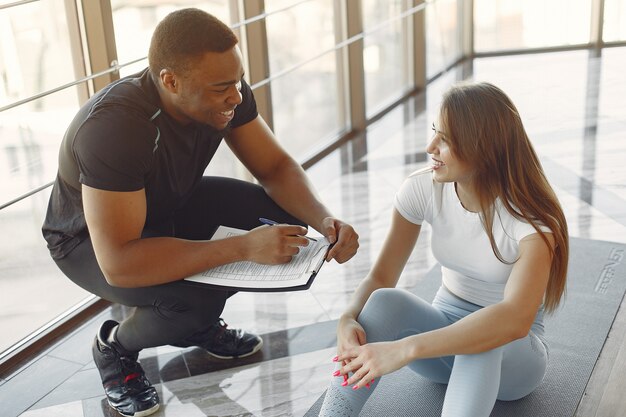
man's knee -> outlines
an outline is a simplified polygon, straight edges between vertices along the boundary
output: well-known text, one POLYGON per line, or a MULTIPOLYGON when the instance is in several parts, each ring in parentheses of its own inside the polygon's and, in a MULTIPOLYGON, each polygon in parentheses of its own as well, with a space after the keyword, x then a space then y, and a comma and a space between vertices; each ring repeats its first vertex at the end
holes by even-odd
POLYGON ((227 291, 204 290, 199 288, 186 287, 183 283, 176 283, 165 293, 155 294, 154 298, 151 304, 153 309, 154 313, 164 320, 173 321, 186 321, 187 327, 199 327, 206 326, 208 320, 217 320, 223 309, 227 298, 232 294, 227 291))

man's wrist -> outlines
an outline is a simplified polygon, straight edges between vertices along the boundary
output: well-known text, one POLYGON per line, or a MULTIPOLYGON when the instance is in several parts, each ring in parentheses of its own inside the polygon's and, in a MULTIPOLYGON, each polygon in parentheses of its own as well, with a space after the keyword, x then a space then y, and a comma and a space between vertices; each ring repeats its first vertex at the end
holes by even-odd
POLYGON ((236 236, 231 238, 230 239, 230 248, 228 248, 228 252, 235 254, 235 259, 232 261, 244 261, 249 260, 250 254, 248 250, 246 245, 246 241, 244 236, 236 236))

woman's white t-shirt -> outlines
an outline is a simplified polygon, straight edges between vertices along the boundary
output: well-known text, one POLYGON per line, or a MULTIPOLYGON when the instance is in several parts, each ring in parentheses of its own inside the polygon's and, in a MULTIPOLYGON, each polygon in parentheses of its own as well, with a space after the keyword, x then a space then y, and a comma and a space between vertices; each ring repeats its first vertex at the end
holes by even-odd
MULTIPOLYGON (((431 245, 434 256, 442 266, 442 282, 454 294, 472 303, 482 306, 490 305, 502 301, 505 286, 514 265, 500 262, 493 252, 488 236, 483 227, 478 213, 467 211, 462 205, 456 193, 455 183, 437 183, 430 171, 406 179, 395 198, 395 207, 404 218, 415 224, 421 224, 424 220, 432 226, 432 234, 431 245)), ((537 232, 529 223, 514 218, 502 205, 498 199, 494 216, 493 233, 495 242, 503 258, 510 263, 518 259, 520 239, 537 232)), ((542 231, 550 232, 548 228, 541 226, 542 231)))

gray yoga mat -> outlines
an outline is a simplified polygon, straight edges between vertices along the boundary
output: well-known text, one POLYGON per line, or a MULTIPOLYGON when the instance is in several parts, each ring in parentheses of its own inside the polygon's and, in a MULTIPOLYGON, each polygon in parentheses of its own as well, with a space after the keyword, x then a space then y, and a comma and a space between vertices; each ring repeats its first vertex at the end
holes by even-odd
MULTIPOLYGON (((538 389, 523 399, 510 402, 497 401, 491 417, 518 417, 522 416, 545 417, 571 417, 575 412, 626 290, 626 245, 610 242, 574 238, 570 239, 570 256, 566 299, 555 315, 545 317, 546 334, 550 349, 549 365, 546 377, 538 389)), ((418 416, 431 417, 440 415, 446 386, 433 383, 405 368, 382 378, 377 388, 362 410, 361 416, 418 416)), ((440 283, 440 269, 436 266, 412 291, 431 301, 440 283)), ((304 416, 309 417, 318 415, 324 396, 323 394, 304 416)))

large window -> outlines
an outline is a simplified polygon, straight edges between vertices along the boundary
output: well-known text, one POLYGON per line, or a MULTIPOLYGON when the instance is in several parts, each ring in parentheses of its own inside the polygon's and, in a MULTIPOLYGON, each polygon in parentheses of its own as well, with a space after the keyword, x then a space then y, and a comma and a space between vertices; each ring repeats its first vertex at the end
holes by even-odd
POLYGON ((474 0, 475 51, 479 52, 560 46, 582 44, 588 43, 590 39, 591 17, 592 5, 590 0, 474 0))
POLYGON ((426 10, 426 44, 427 78, 431 78, 444 70, 459 59, 461 54, 459 30, 461 23, 459 20, 460 4, 463 0, 441 0, 428 4, 426 10))
MULTIPOLYGON (((303 2, 267 17, 266 24, 270 73, 270 78, 284 71, 290 71, 283 76, 271 82, 274 131, 281 144, 297 159, 302 159, 315 151, 319 143, 326 141, 344 127, 344 122, 340 120, 336 62, 336 56, 333 50, 335 44, 334 7, 332 0, 303 2)), ((294 1, 268 1, 268 14, 294 1)))
POLYGON ((406 77, 407 69, 402 57, 407 50, 403 40, 403 26, 405 26, 403 19, 398 19, 402 12, 403 1, 399 0, 362 0, 363 28, 366 33, 374 31, 366 36, 364 41, 363 64, 365 73, 366 103, 367 115, 372 116, 383 107, 401 96, 406 88, 406 77))

